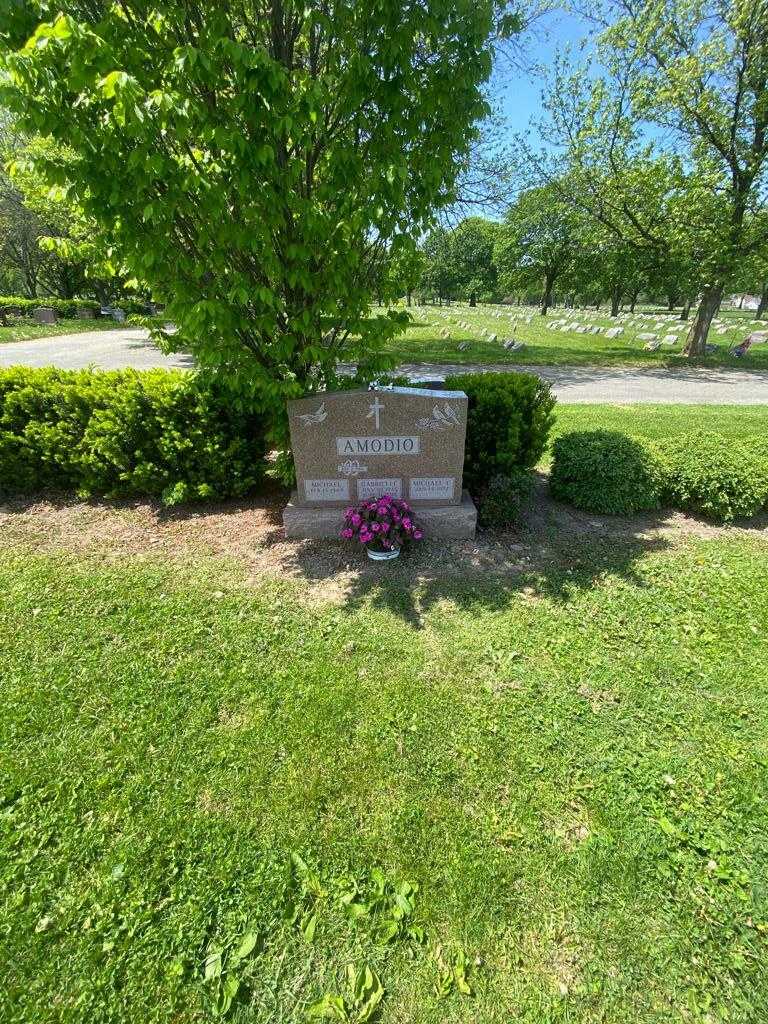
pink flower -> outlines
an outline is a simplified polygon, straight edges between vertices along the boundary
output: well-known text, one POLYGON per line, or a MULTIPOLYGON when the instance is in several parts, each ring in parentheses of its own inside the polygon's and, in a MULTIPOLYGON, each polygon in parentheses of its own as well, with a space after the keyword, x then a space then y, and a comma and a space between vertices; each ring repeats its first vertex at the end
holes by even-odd
POLYGON ((413 537, 415 540, 419 540, 423 538, 423 533, 422 531, 418 529, 414 529, 413 533, 413 537))
POLYGON ((347 539, 351 539, 355 533, 351 528, 347 527, 342 530, 341 533, 342 538, 347 539))
POLYGON ((354 527, 359 527, 363 519, 358 513, 354 512, 349 517, 351 522, 354 527))
POLYGON ((385 522, 381 524, 381 531, 382 533, 386 533, 388 532, 390 528, 390 524, 387 522, 385 522))
POLYGON ((402 520, 402 524, 405 530, 409 532, 412 528, 412 522, 409 517, 405 516, 402 520))
POLYGON ((374 522, 371 526, 371 530, 374 534, 379 532, 381 528, 381 524, 377 523, 379 522, 374 522))

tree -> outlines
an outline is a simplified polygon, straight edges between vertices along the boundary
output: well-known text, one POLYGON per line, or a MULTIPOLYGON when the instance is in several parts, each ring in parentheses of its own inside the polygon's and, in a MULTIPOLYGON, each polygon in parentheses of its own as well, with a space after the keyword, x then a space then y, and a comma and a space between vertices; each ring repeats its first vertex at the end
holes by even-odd
POLYGON ((384 290, 390 293, 395 293, 399 297, 405 294, 407 306, 412 306, 412 296, 422 278, 424 269, 423 260, 423 255, 419 250, 402 249, 387 262, 386 272, 390 279, 384 290))
POLYGON ((71 152, 49 139, 23 139, 6 122, 0 130, 0 159, 5 169, 0 175, 0 257, 9 279, 16 284, 11 293, 20 292, 30 298, 47 294, 67 298, 94 293, 104 302, 120 295, 122 283, 100 241, 95 225, 84 217, 81 210, 58 188, 51 188, 36 170, 35 160, 40 157, 66 165, 72 158, 71 152))
POLYGON ((456 269, 450 244, 450 232, 446 227, 438 226, 427 235, 420 250, 422 270, 420 285, 423 292, 430 296, 437 297, 440 302, 444 299, 449 299, 455 294, 457 286, 456 269))
POLYGON ((505 216, 504 228, 498 239, 494 257, 502 286, 511 290, 536 284, 541 285, 541 312, 544 316, 552 303, 554 285, 569 270, 579 245, 579 219, 573 208, 561 200, 558 189, 553 184, 524 191, 505 216))
POLYGON ((643 250, 610 232, 600 225, 596 225, 586 233, 586 238, 578 257, 583 273, 588 269, 597 287, 600 297, 608 297, 611 305, 610 316, 618 317, 624 297, 632 298, 638 294, 649 272, 646 256, 643 250))
POLYGON ((709 328, 726 288, 737 271, 740 259, 766 243, 759 230, 754 233, 755 215, 765 203, 764 187, 768 165, 768 6, 764 0, 643 0, 638 5, 630 0, 617 0, 609 6, 620 18, 604 35, 615 61, 621 59, 638 67, 632 102, 637 113, 674 133, 699 176, 708 178, 717 195, 715 230, 709 232, 711 247, 703 263, 704 283, 698 314, 689 336, 687 350, 690 355, 703 355, 709 328))
POLYGON ((66 171, 44 160, 39 165, 94 219, 136 277, 149 283, 178 325, 180 343, 191 349, 202 367, 223 377, 240 401, 256 401, 273 420, 284 424, 284 399, 334 380, 338 359, 358 359, 368 373, 383 365, 381 342, 401 326, 405 314, 367 315, 385 261, 413 245, 438 206, 451 201, 457 163, 472 141, 472 127, 487 109, 480 89, 491 68, 491 38, 497 5, 490 0, 426 0, 408 5, 342 0, 298 4, 290 0, 225 0, 215 5, 169 0, 149 6, 137 0, 107 6, 82 0, 67 5, 67 13, 39 26, 27 44, 4 58, 10 78, 3 95, 25 131, 49 135, 73 148, 77 158, 66 171))
POLYGON ((477 297, 493 297, 497 288, 497 271, 493 259, 495 242, 499 234, 500 228, 499 223, 479 217, 468 217, 456 226, 449 236, 450 257, 453 265, 453 276, 458 292, 473 304, 477 297))
POLYGON ((493 258, 495 242, 500 230, 499 223, 478 217, 468 217, 451 229, 439 225, 426 238, 422 247, 422 270, 421 286, 427 292, 437 296, 440 300, 461 297, 469 300, 474 306, 477 296, 493 296, 497 287, 497 273, 493 258))
POLYGON ((768 313, 768 244, 764 250, 753 253, 744 263, 741 276, 737 283, 737 288, 742 291, 755 292, 759 295, 758 307, 755 315, 757 319, 763 319, 768 313))
MULTIPOLYGON (((560 64, 545 104, 550 116, 550 139, 565 149, 569 173, 562 179, 575 187, 568 199, 624 239, 648 251, 660 265, 670 255, 673 262, 695 270, 694 291, 702 296, 685 350, 691 356, 705 355, 708 330, 724 291, 739 270, 741 261, 765 245, 766 175, 768 171, 768 35, 765 31, 766 0, 606 0, 584 8, 602 27, 597 49, 604 73, 596 78, 582 67, 568 77, 560 64), (658 129, 650 138, 645 128, 649 123, 658 129)), ((562 157, 556 171, 547 177, 562 176, 562 157)))

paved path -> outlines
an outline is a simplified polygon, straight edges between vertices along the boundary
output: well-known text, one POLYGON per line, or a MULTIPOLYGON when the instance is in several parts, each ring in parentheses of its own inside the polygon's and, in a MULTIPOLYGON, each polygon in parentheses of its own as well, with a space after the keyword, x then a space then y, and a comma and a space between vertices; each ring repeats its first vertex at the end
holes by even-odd
MULTIPOLYGON (((615 404, 644 403, 737 404, 742 405, 768 404, 768 371, 743 371, 726 369, 678 368, 672 370, 653 366, 637 368, 597 367, 528 366, 501 364, 471 366, 431 364, 408 364, 399 369, 415 382, 444 379, 448 375, 470 372, 493 372, 519 370, 533 372, 552 382, 554 392, 562 401, 579 403, 604 402, 615 404)), ((168 367, 188 368, 193 365, 192 357, 182 354, 165 356, 149 341, 143 329, 130 328, 37 339, 30 341, 0 344, 0 365, 53 366, 72 369, 92 366, 105 369, 168 367)))
POLYGON ((122 369, 126 368, 147 369, 158 367, 190 368, 193 364, 191 357, 182 354, 165 356, 148 339, 148 332, 142 328, 119 328, 0 344, 0 366, 21 365, 33 367, 53 366, 65 369, 80 369, 92 366, 101 369, 122 369))

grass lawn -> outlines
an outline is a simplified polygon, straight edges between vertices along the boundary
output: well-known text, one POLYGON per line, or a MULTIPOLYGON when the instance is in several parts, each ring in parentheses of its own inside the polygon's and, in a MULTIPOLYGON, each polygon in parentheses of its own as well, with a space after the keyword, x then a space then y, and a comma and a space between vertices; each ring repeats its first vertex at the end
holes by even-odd
POLYGON ((115 329, 121 326, 109 318, 91 319, 76 319, 60 319, 54 324, 38 324, 30 320, 17 320, 13 325, 5 327, 0 326, 0 344, 30 340, 44 337, 73 334, 101 330, 115 329))
MULTIPOLYGON (((239 983, 229 1018, 241 1022, 299 1022, 323 994, 349 997, 344 968, 368 964, 385 990, 379 1008, 382 1024, 553 1022, 752 1024, 766 1017, 768 810, 766 743, 768 720, 768 542, 757 532, 714 531, 710 537, 560 536, 564 557, 543 557, 543 543, 513 538, 504 553, 522 564, 514 571, 419 578, 420 553, 392 572, 369 566, 341 596, 329 570, 308 577, 256 576, 230 555, 173 555, 152 544, 166 527, 155 525, 132 558, 119 551, 91 554, 44 540, 47 516, 26 536, 11 512, 4 519, 0 565, 0 675, 3 681, 0 862, 0 921, 4 966, 0 1018, 5 1022, 197 1022, 215 1019, 215 1006, 239 983)), ((97 540, 130 527, 132 510, 85 506, 97 540)), ((222 512, 222 537, 234 539, 252 512, 222 512)), ((306 573, 310 549, 293 545, 293 556, 306 573)), ((205 517, 199 514, 167 529, 196 529, 205 517)))
MULTIPOLYGON (((623 334, 613 340, 603 335, 556 331, 549 325, 563 319, 605 329, 618 325, 603 311, 565 311, 557 308, 544 317, 529 307, 488 306, 471 309, 466 305, 453 304, 449 307, 418 307, 411 310, 414 321, 405 333, 391 343, 389 349, 400 362, 429 362, 462 364, 491 363, 518 365, 635 365, 690 366, 692 362, 680 355, 686 331, 678 332, 680 340, 674 347, 663 347, 656 352, 645 352, 639 333, 658 333, 660 339, 666 335, 668 327, 655 328, 651 310, 643 311, 649 322, 625 325, 623 334), (505 351, 501 343, 508 338, 524 342, 525 348, 516 354, 505 351), (493 343, 480 335, 482 328, 499 339, 493 343), (469 330, 459 325, 461 320, 471 325, 469 330), (466 351, 459 351, 458 344, 468 344, 466 351), (449 330, 449 339, 440 335, 443 330, 449 330)), ((709 340, 718 350, 701 364, 768 370, 768 344, 753 345, 746 357, 737 359, 728 354, 728 349, 754 331, 768 330, 768 320, 759 326, 753 323, 754 314, 729 310, 719 314, 724 333, 719 335, 717 326, 711 331, 709 340)), ((664 322, 672 328, 683 325, 675 319, 664 322)))
POLYGON ((550 439, 575 430, 614 430, 644 437, 650 440, 660 440, 681 434, 702 431, 716 433, 727 438, 736 438, 759 434, 768 435, 768 406, 634 404, 630 405, 580 404, 557 403, 556 418, 550 439))

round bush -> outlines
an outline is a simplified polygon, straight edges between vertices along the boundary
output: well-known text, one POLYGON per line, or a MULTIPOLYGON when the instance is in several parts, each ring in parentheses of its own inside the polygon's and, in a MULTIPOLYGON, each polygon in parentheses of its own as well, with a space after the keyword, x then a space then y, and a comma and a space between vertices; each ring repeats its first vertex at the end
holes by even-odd
POLYGON ((523 373, 464 374, 452 378, 445 387, 466 392, 469 401, 464 471, 464 483, 473 494, 481 494, 496 476, 509 476, 515 469, 532 467, 542 455, 554 420, 553 411, 555 400, 548 385, 535 375, 523 373))
POLYGON ((553 446, 553 462, 550 478, 550 488, 554 497, 587 511, 606 514, 628 514, 658 508, 661 503, 663 484, 661 469, 654 449, 645 442, 615 431, 596 430, 568 433, 557 439, 553 446))
POLYGON ((667 441, 660 447, 665 479, 665 499, 676 508, 700 514, 721 522, 730 522, 735 519, 752 517, 768 503, 768 463, 762 439, 737 440, 699 432, 667 441))

